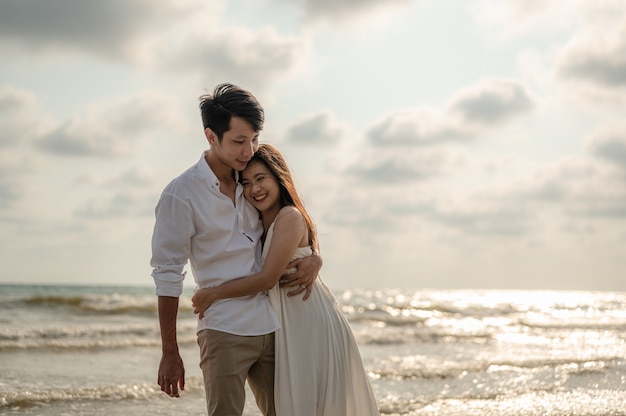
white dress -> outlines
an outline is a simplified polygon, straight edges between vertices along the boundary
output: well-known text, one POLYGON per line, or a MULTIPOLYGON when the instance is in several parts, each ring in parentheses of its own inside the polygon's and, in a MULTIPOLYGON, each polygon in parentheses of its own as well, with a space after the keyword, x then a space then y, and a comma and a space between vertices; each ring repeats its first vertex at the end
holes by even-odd
MULTIPOLYGON (((306 301, 302 301, 302 295, 287 297, 288 288, 279 288, 278 284, 268 292, 272 305, 282 325, 275 335, 275 403, 277 416, 362 416, 379 415, 376 401, 363 366, 359 350, 348 322, 331 292, 318 277, 313 285, 311 295, 306 301)), ((291 259, 306 257, 312 254, 311 247, 299 247, 291 259)), ((266 242, 271 242, 274 223, 268 230, 266 242)), ((270 243, 263 248, 263 261, 267 255, 270 243)))

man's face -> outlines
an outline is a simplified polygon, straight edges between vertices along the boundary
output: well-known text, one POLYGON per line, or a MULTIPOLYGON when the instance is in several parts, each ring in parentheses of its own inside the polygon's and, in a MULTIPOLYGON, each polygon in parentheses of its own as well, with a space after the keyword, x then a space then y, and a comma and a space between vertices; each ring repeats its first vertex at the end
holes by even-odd
POLYGON ((248 163, 258 148, 258 139, 259 133, 254 130, 249 122, 242 118, 238 117, 232 117, 230 123, 230 129, 224 133, 221 143, 215 138, 211 145, 221 162, 233 169, 240 171, 245 169, 248 163))

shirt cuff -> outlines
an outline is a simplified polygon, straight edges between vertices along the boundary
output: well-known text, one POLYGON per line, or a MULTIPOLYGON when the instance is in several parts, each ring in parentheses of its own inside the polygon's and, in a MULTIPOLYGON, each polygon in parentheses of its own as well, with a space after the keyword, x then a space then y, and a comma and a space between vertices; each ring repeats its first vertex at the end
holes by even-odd
POLYGON ((182 282, 174 282, 162 280, 153 276, 156 287, 156 296, 178 297, 182 294, 183 290, 183 286, 182 282))

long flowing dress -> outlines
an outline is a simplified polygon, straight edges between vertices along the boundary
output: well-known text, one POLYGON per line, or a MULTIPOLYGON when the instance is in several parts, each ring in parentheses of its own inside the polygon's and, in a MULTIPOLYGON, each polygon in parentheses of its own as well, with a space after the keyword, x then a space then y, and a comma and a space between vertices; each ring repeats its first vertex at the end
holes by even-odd
MULTIPOLYGON (((311 296, 304 302, 301 296, 288 297, 286 288, 281 289, 278 284, 268 292, 272 305, 281 323, 281 328, 275 333, 275 403, 277 416, 362 416, 379 415, 376 401, 368 378, 365 372, 359 350, 349 324, 332 293, 318 276, 312 288, 311 296)), ((291 260, 312 255, 312 247, 299 247, 291 260)), ((262 256, 264 261, 269 249, 274 224, 268 230, 262 256)))

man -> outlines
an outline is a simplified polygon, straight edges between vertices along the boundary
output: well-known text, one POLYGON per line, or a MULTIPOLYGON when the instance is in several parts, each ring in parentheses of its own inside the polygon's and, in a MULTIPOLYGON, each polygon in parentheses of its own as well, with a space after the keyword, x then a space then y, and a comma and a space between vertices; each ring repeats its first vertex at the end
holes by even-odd
MULTIPOLYGON (((257 212, 244 198, 242 188, 238 181, 238 172, 244 169, 258 147, 258 138, 264 122, 264 110, 251 93, 231 84, 220 84, 209 94, 202 96, 200 104, 205 136, 211 146, 197 163, 167 185, 155 209, 156 218, 152 243, 152 275, 155 281, 162 341, 162 355, 157 379, 162 391, 173 397, 179 397, 179 389, 184 390, 184 365, 179 353, 176 332, 178 301, 183 289, 184 267, 189 260, 197 287, 212 287, 234 278, 261 271, 260 249, 263 230, 257 212)), ((274 333, 280 326, 265 293, 259 294, 216 302, 198 323, 197 333, 209 415, 242 415, 245 401, 245 384, 246 378, 264 415, 274 415, 273 387, 274 373, 274 333)), ((288 285, 298 287, 297 292, 307 291, 322 266, 318 255, 299 262, 297 273, 288 285)))

